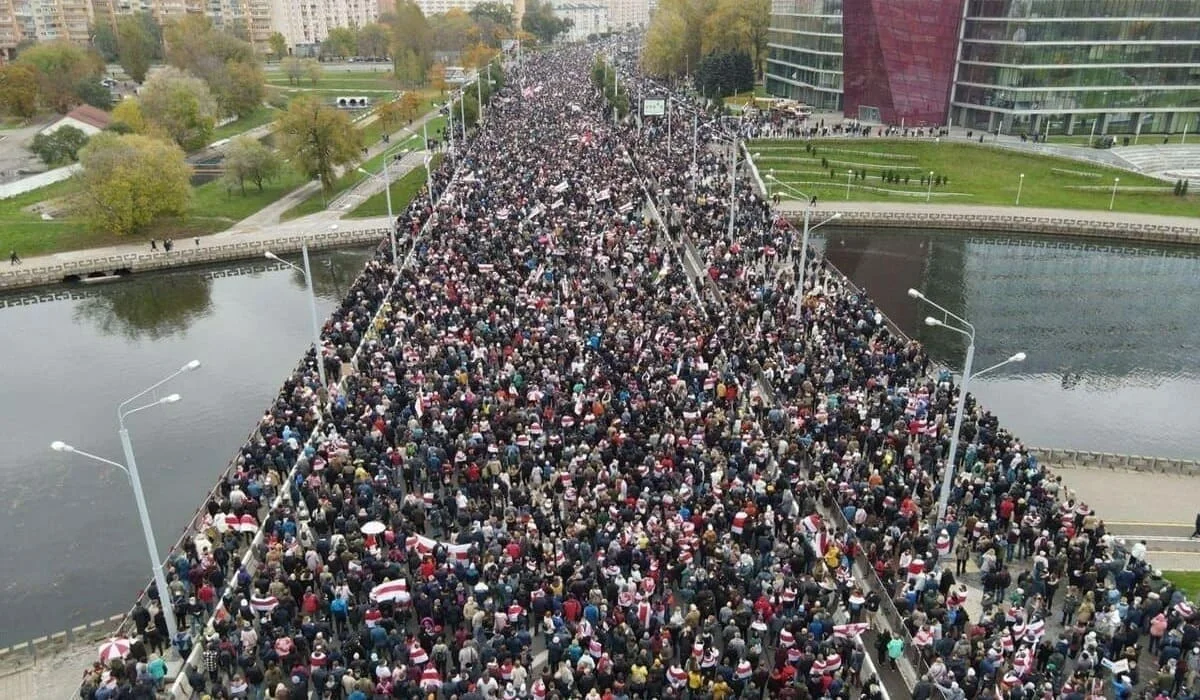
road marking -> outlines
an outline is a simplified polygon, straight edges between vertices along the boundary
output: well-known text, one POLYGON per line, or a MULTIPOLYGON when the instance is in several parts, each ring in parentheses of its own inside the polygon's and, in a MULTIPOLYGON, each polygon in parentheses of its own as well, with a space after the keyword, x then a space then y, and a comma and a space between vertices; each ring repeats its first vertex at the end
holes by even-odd
POLYGON ((1191 537, 1149 535, 1129 534, 1114 536, 1118 539, 1127 540, 1141 540, 1161 542, 1194 542, 1199 541, 1191 537))
POLYGON ((1105 520, 1106 525, 1134 526, 1155 527, 1192 527, 1193 524, 1173 522, 1155 522, 1133 521, 1127 521, 1105 520))

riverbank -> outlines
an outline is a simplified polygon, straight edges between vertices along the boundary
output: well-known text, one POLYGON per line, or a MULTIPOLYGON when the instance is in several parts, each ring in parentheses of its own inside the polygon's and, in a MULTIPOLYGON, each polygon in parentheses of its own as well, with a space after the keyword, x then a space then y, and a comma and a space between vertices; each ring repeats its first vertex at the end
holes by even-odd
POLYGON ((102 276, 101 280, 117 279, 125 275, 164 269, 209 264, 244 259, 262 258, 266 251, 281 254, 298 252, 305 237, 311 250, 351 247, 376 244, 388 235, 386 216, 339 224, 324 225, 301 221, 291 224, 282 224, 255 231, 227 232, 175 241, 173 251, 152 251, 143 243, 60 253, 27 259, 20 265, 9 265, 0 272, 0 290, 10 290, 56 284, 72 279, 83 285, 83 280, 102 276))
MULTIPOLYGON (((836 214, 841 214, 838 225, 847 226, 959 231, 973 235, 981 231, 1072 237, 1149 244, 1200 246, 1200 218, 1189 217, 1039 208, 941 204, 839 201, 835 202, 819 202, 814 211, 814 224, 836 214)), ((790 218, 800 220, 808 203, 786 199, 775 208, 790 218)))

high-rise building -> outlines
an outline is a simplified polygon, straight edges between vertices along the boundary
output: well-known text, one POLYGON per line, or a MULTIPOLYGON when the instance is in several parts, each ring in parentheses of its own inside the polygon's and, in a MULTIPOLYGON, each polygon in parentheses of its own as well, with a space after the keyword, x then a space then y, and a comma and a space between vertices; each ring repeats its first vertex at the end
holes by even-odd
POLYGON ((302 54, 315 52, 317 46, 326 38, 331 30, 340 27, 361 26, 377 21, 381 4, 376 0, 305 0, 301 2, 294 0, 270 0, 270 26, 272 30, 280 32, 294 52, 302 54))
MULTIPOLYGON (((476 6, 493 0, 415 0, 415 2, 425 16, 447 12, 452 9, 461 9, 468 12, 476 6)), ((511 0, 501 3, 511 7, 515 3, 511 0)), ((522 2, 521 11, 523 11, 524 6, 522 2)), ((514 18, 518 15, 514 10, 514 18)))
POLYGON ((848 116, 871 122, 916 125, 945 125, 946 111, 953 74, 961 5, 954 0, 914 3, 891 0, 843 0, 844 111, 848 116))
POLYGON ((1200 130, 1200 2, 1193 0, 824 0, 773 0, 765 87, 771 94, 805 101, 820 109, 837 109, 838 99, 847 117, 898 125, 929 126, 952 124, 1001 133, 1101 134, 1172 133, 1200 130))
POLYGON ((628 29, 648 27, 650 15, 650 0, 608 0, 609 24, 613 31, 620 31, 628 29))
POLYGON ((560 38, 564 41, 573 42, 584 41, 590 36, 606 33, 609 29, 608 6, 600 2, 559 0, 552 5, 556 16, 565 20, 569 20, 572 24, 560 38))
POLYGON ((838 111, 842 109, 843 64, 842 13, 843 0, 773 0, 771 22, 768 31, 768 55, 765 70, 765 85, 770 94, 800 101, 822 111, 838 111))
POLYGON ((1154 132, 1167 133, 1196 130, 1200 109, 1200 2, 1189 0, 970 0, 963 9, 962 40, 950 113, 955 124, 994 132, 998 128, 1005 133, 1054 133, 1093 134, 1154 132))

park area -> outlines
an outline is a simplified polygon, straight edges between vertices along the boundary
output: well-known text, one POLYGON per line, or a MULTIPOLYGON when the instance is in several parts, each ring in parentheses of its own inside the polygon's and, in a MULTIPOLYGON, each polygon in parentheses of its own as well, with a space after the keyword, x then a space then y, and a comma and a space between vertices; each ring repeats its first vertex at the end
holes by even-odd
POLYGON ((768 189, 784 198, 816 195, 821 201, 855 200, 905 203, 924 202, 964 205, 1018 205, 1030 207, 1084 210, 1109 210, 1147 214, 1200 216, 1200 194, 1176 195, 1174 183, 1084 161, 1038 155, 999 147, 950 142, 846 138, 814 140, 757 140, 747 144, 768 189))

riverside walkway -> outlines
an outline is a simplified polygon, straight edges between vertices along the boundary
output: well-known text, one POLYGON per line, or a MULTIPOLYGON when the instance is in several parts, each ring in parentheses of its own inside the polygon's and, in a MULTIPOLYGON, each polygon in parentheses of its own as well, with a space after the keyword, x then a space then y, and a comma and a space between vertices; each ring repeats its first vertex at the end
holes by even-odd
MULTIPOLYGON (((909 681, 984 688, 1050 681, 1018 642, 984 666, 970 648, 1033 635, 1051 606, 1014 599, 1012 621, 969 612, 938 532, 925 532, 955 390, 927 378, 921 348, 891 334, 872 303, 829 269, 797 308, 786 281, 770 292, 740 250, 761 242, 771 211, 743 187, 733 239, 726 241, 723 160, 707 152, 695 177, 658 131, 608 126, 601 97, 589 88, 591 48, 574 47, 531 57, 520 78, 527 91, 506 90, 468 149, 469 177, 449 161, 435 176, 441 202, 416 201, 402 216, 402 226, 420 233, 395 271, 383 246, 326 326, 322 354, 334 383, 322 386, 310 361, 298 366, 204 508, 203 539, 174 557, 169 574, 191 595, 178 561, 220 583, 215 615, 189 605, 185 621, 197 643, 173 695, 252 685, 297 698, 333 679, 361 694, 426 691, 544 699, 555 686, 565 698, 616 687, 656 698, 680 698, 685 686, 759 698, 800 693, 904 699, 911 690, 890 671, 877 684, 858 624, 894 635, 909 681), (261 526, 252 543, 228 530, 228 514, 256 517, 261 526), (233 550, 230 567, 206 563, 202 551, 216 540, 233 550), (755 384, 768 386, 769 400, 751 401, 755 384), (220 663, 223 647, 245 664, 220 663)), ((982 463, 1012 467, 980 470, 978 494, 968 501, 954 489, 959 521, 978 523, 947 543, 995 555, 992 538, 1028 518, 1055 534, 1039 544, 1087 594, 1101 594, 1121 549, 1083 536, 1088 517, 1048 490, 1020 444, 988 423, 973 454, 982 463)), ((1173 604, 1174 592, 1133 563, 1131 577, 1173 604)))

